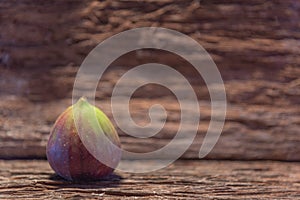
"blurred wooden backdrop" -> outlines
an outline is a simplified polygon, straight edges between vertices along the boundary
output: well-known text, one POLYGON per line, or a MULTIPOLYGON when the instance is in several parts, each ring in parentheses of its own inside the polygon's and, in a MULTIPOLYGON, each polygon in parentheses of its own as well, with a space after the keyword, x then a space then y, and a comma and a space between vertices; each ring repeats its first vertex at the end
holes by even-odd
MULTIPOLYGON (((136 27, 153 26, 170 28, 186 34, 197 40, 211 55, 216 63, 224 79, 229 103, 225 126, 220 139, 214 149, 206 158, 211 159, 230 159, 247 160, 260 159, 300 161, 300 15, 300 2, 296 0, 275 0, 271 1, 255 0, 250 1, 238 0, 208 0, 196 1, 180 0, 176 1, 166 0, 133 1, 129 0, 120 1, 68 0, 38 1, 28 0, 1 0, 0 6, 0 158, 45 158, 45 148, 50 129, 56 118, 71 102, 71 94, 74 80, 78 68, 85 57, 97 44, 112 35, 136 27)), ((183 60, 165 52, 159 52, 159 58, 153 51, 131 52, 114 62, 103 78, 103 85, 97 92, 97 105, 111 117, 109 99, 113 86, 123 73, 133 66, 151 61, 161 62, 177 69, 185 75, 193 85, 201 102, 201 120, 197 137, 194 143, 182 158, 196 159, 203 137, 206 132, 210 118, 209 97, 206 87, 200 77, 196 76, 191 66, 183 60)), ((150 85, 137 90, 131 105, 133 117, 138 121, 147 122, 149 117, 144 113, 155 102, 163 103, 168 112, 168 119, 165 128, 157 135, 149 139, 139 139, 131 137, 119 131, 123 147, 128 150, 138 152, 150 151, 161 147, 168 143, 175 134, 178 127, 180 113, 177 101, 168 90, 150 85)))

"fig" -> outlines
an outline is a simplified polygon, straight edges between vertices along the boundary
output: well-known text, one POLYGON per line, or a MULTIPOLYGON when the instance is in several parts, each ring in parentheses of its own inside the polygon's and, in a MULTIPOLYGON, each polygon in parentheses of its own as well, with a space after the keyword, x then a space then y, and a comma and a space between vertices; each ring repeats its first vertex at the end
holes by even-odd
POLYGON ((87 102, 86 98, 80 98, 78 102, 66 109, 57 119, 51 131, 46 150, 47 159, 51 167, 57 174, 65 179, 72 181, 83 180, 98 180, 112 173, 117 166, 121 158, 121 147, 118 135, 114 127, 109 119, 101 110, 87 102))

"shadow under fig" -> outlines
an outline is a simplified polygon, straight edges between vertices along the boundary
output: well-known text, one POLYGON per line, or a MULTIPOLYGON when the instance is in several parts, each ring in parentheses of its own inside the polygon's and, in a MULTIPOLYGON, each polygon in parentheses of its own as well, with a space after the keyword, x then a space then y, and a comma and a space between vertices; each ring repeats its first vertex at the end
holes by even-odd
POLYGON ((114 187, 118 187, 118 186, 123 178, 123 177, 114 173, 100 179, 94 180, 85 179, 73 181, 70 181, 63 178, 56 174, 52 174, 48 177, 51 181, 51 183, 47 183, 47 184, 51 184, 53 186, 57 186, 63 188, 101 188, 114 187))

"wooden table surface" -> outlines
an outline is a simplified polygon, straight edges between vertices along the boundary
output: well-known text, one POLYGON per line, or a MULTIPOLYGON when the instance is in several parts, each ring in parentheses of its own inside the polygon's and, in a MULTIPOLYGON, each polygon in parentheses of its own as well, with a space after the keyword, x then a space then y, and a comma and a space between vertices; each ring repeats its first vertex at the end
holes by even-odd
MULTIPOLYGON (((192 199, 296 199, 300 199, 300 163, 294 162, 254 161, 193 161, 189 160, 177 161, 166 168, 150 173, 141 174, 118 172, 100 181, 75 183, 67 182, 55 175, 45 160, 0 160, 0 199, 91 199, 192 199)), ((135 166, 142 167, 150 163, 144 162, 135 166)))

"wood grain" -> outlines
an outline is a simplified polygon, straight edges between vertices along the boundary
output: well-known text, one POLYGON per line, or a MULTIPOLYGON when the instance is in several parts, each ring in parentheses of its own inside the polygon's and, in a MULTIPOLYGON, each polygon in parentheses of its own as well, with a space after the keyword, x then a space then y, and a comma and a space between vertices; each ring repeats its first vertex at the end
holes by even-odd
MULTIPOLYGON (((205 158, 210 159, 229 159, 254 160, 259 159, 282 160, 291 160, 300 161, 299 130, 299 112, 296 107, 288 109, 286 108, 277 108, 266 106, 238 106, 232 105, 228 107, 226 123, 220 138, 213 151, 205 158)), ((33 103, 25 99, 9 97, 6 97, 0 104, 2 115, 2 126, 0 132, 0 157, 5 158, 45 158, 45 147, 49 136, 50 130, 57 116, 69 106, 71 100, 65 99, 58 101, 51 101, 47 103, 33 103)), ((125 133, 118 129, 123 148, 129 151, 138 152, 148 152, 156 150, 166 145, 174 137, 177 132, 180 121, 180 112, 176 101, 171 99, 157 99, 168 111, 168 117, 167 122, 162 130, 156 135, 150 138, 142 139, 133 137, 125 133)), ((210 106, 201 101, 201 120, 197 135, 192 145, 189 149, 182 158, 197 159, 199 150, 208 127, 210 118, 210 106)), ((136 99, 132 100, 133 107, 132 114, 139 122, 148 122, 148 115, 145 113, 155 100, 136 99)), ((106 100, 101 100, 96 103, 112 119, 110 107, 110 102, 106 100)), ((186 130, 187 135, 190 130, 186 130)))
POLYGON ((89 0, 81 1, 74 0, 60 1, 37 1, 27 0, 15 1, 5 0, 0 2, 1 16, 0 25, 1 29, 0 38, 1 62, 6 65, 17 67, 31 67, 58 66, 73 63, 78 66, 90 50, 107 37, 125 30, 138 27, 151 26, 170 28, 189 35, 199 42, 211 53, 215 60, 225 71, 229 68, 250 68, 264 67, 276 71, 284 65, 294 66, 299 64, 299 17, 299 2, 292 0, 281 1, 277 0, 267 2, 262 0, 247 2, 240 0, 218 1, 202 0, 204 1, 181 0, 174 2, 170 0, 158 1, 138 1, 130 0, 113 2, 89 0))
MULTIPOLYGON (((224 129, 219 141, 207 159, 270 160, 283 160, 300 161, 300 86, 300 49, 299 2, 294 0, 278 0, 270 1, 256 0, 248 2, 242 0, 216 1, 207 0, 197 1, 178 0, 175 4, 172 0, 124 1, 96 1, 92 0, 82 1, 72 0, 62 1, 2 0, 0 6, 0 158, 45 158, 45 147, 51 127, 59 114, 71 104, 71 93, 77 70, 81 62, 91 49, 107 37, 128 29, 145 26, 159 26, 174 29, 190 36, 201 44, 212 56, 218 67, 225 82, 228 104, 228 110, 224 129)), ((197 159, 202 140, 206 132, 210 118, 209 95, 201 77, 197 75, 190 65, 183 60, 165 52, 139 51, 126 55, 115 61, 105 75, 96 95, 96 104, 112 118, 109 101, 114 85, 126 71, 136 65, 154 61, 172 66, 188 78, 195 90, 201 105, 201 120, 196 140, 182 158, 197 159)), ((124 149, 138 152, 143 151, 151 151, 161 147, 174 137, 179 124, 179 111, 177 102, 168 90, 151 86, 146 86, 136 92, 132 102, 132 116, 141 124, 148 122, 147 110, 154 103, 162 103, 169 113, 166 126, 160 133, 151 139, 143 140, 131 137, 119 130, 124 149)))
MULTIPOLYGON (((300 197, 300 167, 299 163, 284 162, 273 162, 267 161, 263 162, 211 161, 178 161, 166 168, 152 173, 140 174, 117 172, 101 181, 75 183, 67 182, 54 175, 47 162, 34 160, 26 161, 19 161, 15 160, 7 161, 0 160, 0 199, 17 199, 21 198, 32 199, 136 199, 134 198, 143 199, 296 199, 300 197)), ((134 166, 139 167, 143 167, 147 162, 134 166)))

